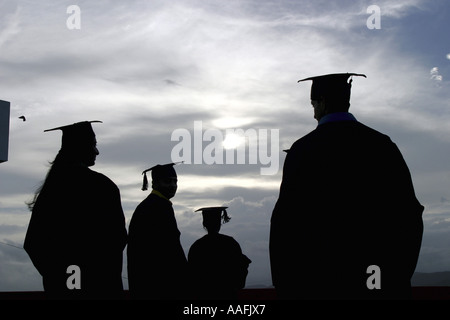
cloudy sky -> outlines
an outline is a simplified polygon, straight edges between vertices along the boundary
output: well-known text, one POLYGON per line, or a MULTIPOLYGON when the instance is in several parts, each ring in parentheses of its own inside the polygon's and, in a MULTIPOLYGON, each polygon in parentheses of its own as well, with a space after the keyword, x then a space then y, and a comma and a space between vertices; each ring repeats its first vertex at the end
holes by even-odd
POLYGON ((104 173, 119 186, 128 225, 135 208, 148 193, 141 191, 141 172, 155 164, 171 162, 174 149, 190 145, 181 155, 191 155, 191 161, 176 167, 179 177, 179 190, 173 201, 185 251, 203 234, 200 215, 192 211, 203 206, 227 205, 232 219, 222 230, 240 243, 244 253, 252 260, 247 281, 248 286, 271 286, 268 252, 270 216, 278 195, 285 149, 316 127, 309 99, 310 83, 296 83, 299 78, 337 72, 364 72, 368 78, 354 78, 350 111, 362 122, 389 135, 401 150, 410 168, 418 198, 424 206, 425 233, 416 272, 450 271, 450 81, 450 44, 448 40, 450 5, 447 0, 300 1, 229 0, 143 1, 29 1, 1 0, 0 5, 0 100, 11 101, 9 160, 0 165, 0 290, 42 290, 41 279, 22 247, 30 215, 25 204, 43 179, 60 146, 60 132, 42 133, 46 129, 85 120, 102 120, 104 124, 94 124, 100 152, 94 170, 104 173), (246 139, 235 149, 223 150, 223 163, 210 163, 211 147, 221 156, 220 139, 225 138, 227 129, 256 133, 256 137, 246 139), (233 164, 225 158, 225 152, 245 151, 243 164, 233 164), (370 4, 380 9, 380 19, 369 9, 370 4), (79 20, 75 12, 67 9, 76 4, 80 10, 79 20), (262 174, 261 169, 271 165, 272 174, 262 174), (249 149, 252 142, 257 144, 258 152, 249 149), (189 133, 182 140, 177 132, 189 133), (194 154, 200 155, 200 163, 194 161, 194 154), (194 129, 201 123, 200 136, 194 129), (380 29, 368 28, 378 22, 380 29), (26 123, 17 118, 26 115, 26 123))

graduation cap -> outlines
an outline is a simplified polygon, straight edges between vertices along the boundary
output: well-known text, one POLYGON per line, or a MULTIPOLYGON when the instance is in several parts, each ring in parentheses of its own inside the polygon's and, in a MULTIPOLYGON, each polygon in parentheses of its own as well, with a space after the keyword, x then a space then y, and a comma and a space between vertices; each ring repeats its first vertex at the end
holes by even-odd
POLYGON ((309 80, 313 81, 311 88, 311 100, 318 100, 322 97, 339 100, 344 100, 344 98, 347 102, 350 98, 350 94, 352 79, 348 82, 349 77, 356 76, 362 76, 366 78, 366 75, 362 74, 352 73, 338 73, 334 74, 330 74, 306 78, 304 79, 298 80, 298 82, 309 80))
POLYGON ((146 173, 149 171, 151 171, 152 180, 155 180, 163 178, 173 177, 177 177, 176 171, 173 167, 173 166, 184 162, 178 162, 174 163, 170 163, 162 165, 159 164, 152 167, 143 171, 141 175, 144 175, 143 179, 143 183, 142 190, 144 191, 148 189, 148 181, 146 173))
POLYGON ((85 121, 59 127, 51 129, 43 130, 46 132, 60 130, 63 132, 61 149, 72 148, 76 148, 83 147, 92 143, 95 136, 91 123, 101 123, 103 121, 95 120, 93 121, 85 121))
POLYGON ((206 216, 204 215, 212 216, 217 215, 215 216, 223 220, 223 223, 226 223, 230 221, 231 217, 229 217, 226 210, 229 207, 203 207, 205 208, 201 208, 194 211, 196 212, 201 211, 204 217, 206 216))

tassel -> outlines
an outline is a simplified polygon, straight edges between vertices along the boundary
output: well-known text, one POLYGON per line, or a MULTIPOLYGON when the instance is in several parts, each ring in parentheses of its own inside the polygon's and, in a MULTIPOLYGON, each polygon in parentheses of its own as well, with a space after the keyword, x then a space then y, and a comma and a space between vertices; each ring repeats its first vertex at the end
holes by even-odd
POLYGON ((223 224, 228 223, 230 221, 231 217, 229 217, 226 210, 224 208, 222 217, 223 221, 223 224))

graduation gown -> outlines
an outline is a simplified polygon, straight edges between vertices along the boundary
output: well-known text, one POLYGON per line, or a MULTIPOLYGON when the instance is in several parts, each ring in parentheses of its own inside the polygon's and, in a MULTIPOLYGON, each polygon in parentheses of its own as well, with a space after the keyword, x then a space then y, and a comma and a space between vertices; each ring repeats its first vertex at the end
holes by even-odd
POLYGON ((423 230, 422 213, 424 208, 416 198, 409 170, 399 150, 389 137, 355 121, 330 122, 320 125, 312 132, 295 142, 286 156, 279 196, 271 217, 270 244, 270 257, 273 283, 280 298, 410 298, 410 279, 415 269, 420 249, 423 230), (371 274, 367 268, 372 265, 379 266, 381 273, 381 289, 368 289, 367 281, 371 274))
POLYGON ((44 289, 50 298, 121 298, 123 293, 122 276, 122 265, 123 251, 126 245, 127 237, 124 214, 122 209, 119 189, 109 178, 86 167, 81 166, 68 166, 58 169, 58 176, 54 178, 53 183, 43 188, 38 197, 34 206, 25 239, 24 248, 35 266, 43 278, 44 289), (67 281, 74 271, 68 272, 67 268, 73 264, 80 268, 80 290, 74 289, 70 290, 67 286, 67 281))
POLYGON ((129 227, 129 241, 127 250, 129 290, 133 298, 144 299, 180 299, 186 297, 187 263, 186 257, 180 242, 180 234, 171 202, 163 197, 152 192, 149 196, 138 205, 131 219, 129 227))
POLYGON ((202 299, 237 299, 239 290, 245 286, 246 277, 248 273, 248 266, 251 261, 244 255, 238 242, 233 238, 229 236, 217 233, 218 234, 208 234, 194 242, 189 251, 188 256, 188 260, 190 272, 192 279, 192 285, 195 290, 195 298, 202 299))

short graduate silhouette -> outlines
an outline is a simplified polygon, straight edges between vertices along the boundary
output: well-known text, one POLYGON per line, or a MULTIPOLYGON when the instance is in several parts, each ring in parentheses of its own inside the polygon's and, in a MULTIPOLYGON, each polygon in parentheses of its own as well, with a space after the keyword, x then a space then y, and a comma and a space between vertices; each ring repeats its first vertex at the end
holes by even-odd
POLYGON ((45 131, 62 130, 62 146, 54 161, 41 188, 37 191, 33 200, 29 205, 32 213, 25 240, 24 247, 34 265, 42 276, 44 289, 49 298, 61 299, 70 298, 95 299, 121 298, 123 294, 122 277, 122 259, 127 237, 124 214, 122 209, 119 189, 109 178, 88 168, 95 164, 96 157, 99 153, 96 144, 96 137, 91 125, 92 121, 86 121, 45 131), (67 268, 73 265, 77 266, 80 272, 75 274, 73 282, 69 278, 74 272, 67 268))
POLYGON ((187 260, 180 242, 180 232, 178 228, 171 200, 176 195, 178 179, 173 163, 162 165, 157 165, 144 171, 144 181, 142 190, 147 190, 147 181, 146 172, 151 171, 152 179, 152 192, 137 207, 133 214, 129 227, 129 241, 127 250, 129 290, 133 299, 159 299, 163 300, 186 299, 188 290, 187 281, 187 260))
POLYGON ((229 236, 219 233, 222 222, 227 223, 230 219, 226 211, 226 207, 206 207, 195 211, 202 211, 203 219, 203 226, 207 230, 208 234, 197 240, 191 247, 188 254, 188 260, 191 277, 192 286, 194 290, 194 298, 201 299, 213 299, 217 300, 226 299, 237 299, 239 290, 245 286, 246 277, 248 273, 248 267, 251 261, 248 257, 243 254, 240 246, 236 240, 229 236))
POLYGON ((284 299, 407 299, 411 297, 411 286, 410 281, 415 269, 420 249, 423 230, 422 213, 424 208, 416 198, 409 169, 398 148, 389 137, 360 123, 349 111, 350 101, 351 77, 365 75, 344 73, 307 78, 302 80, 312 80, 311 101, 314 111, 314 117, 318 122, 317 128, 294 143, 286 155, 279 197, 271 217, 270 256, 273 283, 276 288, 278 297, 284 299), (376 266, 380 272, 372 275, 372 266, 376 266))

